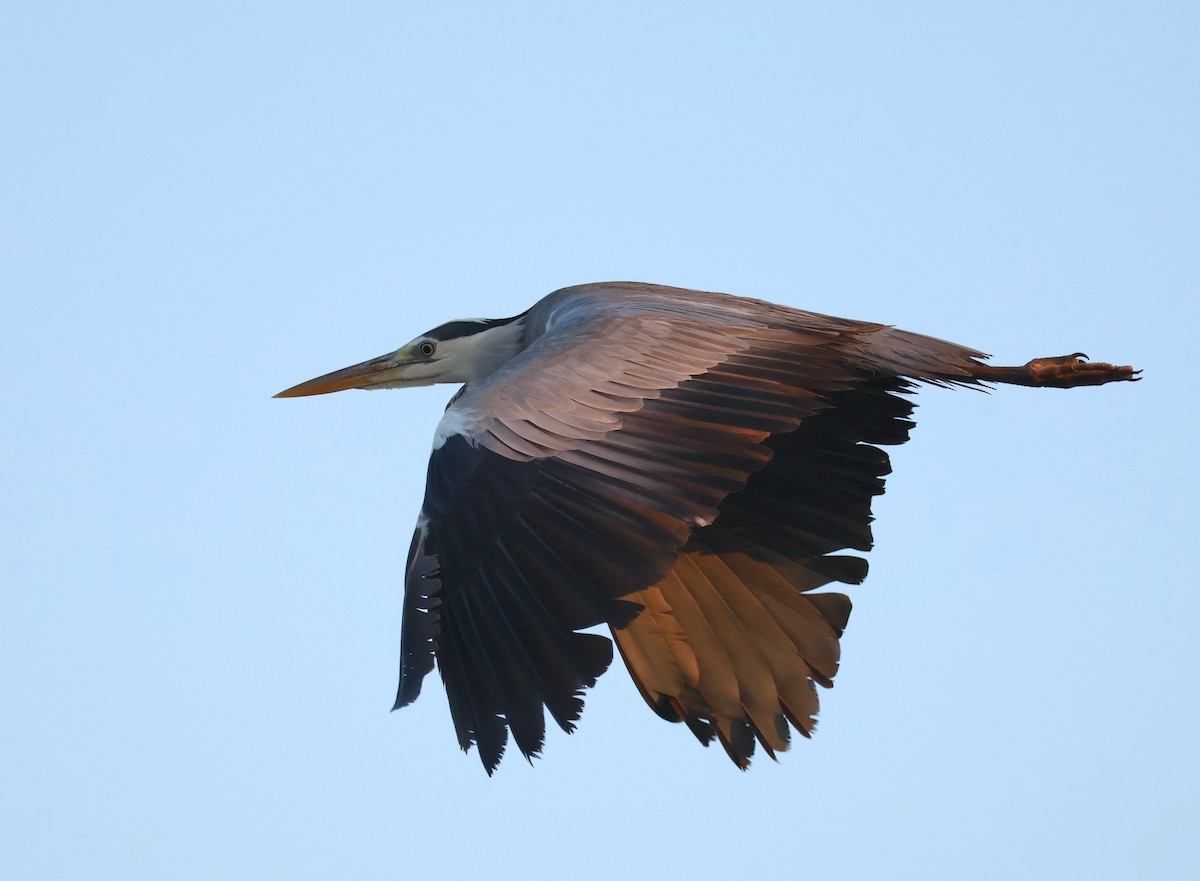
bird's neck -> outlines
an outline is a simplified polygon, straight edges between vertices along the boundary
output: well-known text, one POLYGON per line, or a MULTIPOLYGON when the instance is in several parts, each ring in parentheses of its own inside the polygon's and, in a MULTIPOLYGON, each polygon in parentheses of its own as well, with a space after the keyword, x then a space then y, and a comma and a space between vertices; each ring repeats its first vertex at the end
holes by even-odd
POLYGON ((471 349, 462 361, 470 366, 466 374, 460 379, 467 385, 475 384, 485 379, 509 361, 525 348, 525 320, 523 316, 502 324, 498 324, 462 340, 471 349))

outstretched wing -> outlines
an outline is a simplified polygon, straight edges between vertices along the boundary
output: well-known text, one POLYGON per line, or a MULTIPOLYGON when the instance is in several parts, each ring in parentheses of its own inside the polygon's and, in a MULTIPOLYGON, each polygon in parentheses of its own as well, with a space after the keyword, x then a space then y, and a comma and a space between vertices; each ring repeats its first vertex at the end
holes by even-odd
POLYGON ((786 746, 786 717, 806 732, 816 707, 808 681, 826 682, 836 668, 836 639, 850 608, 844 598, 801 593, 831 580, 860 581, 865 563, 826 556, 830 549, 869 546, 869 497, 880 490, 886 456, 858 442, 898 442, 906 436, 891 403, 877 419, 870 412, 904 374, 941 382, 971 382, 972 350, 874 325, 841 320, 736 298, 642 285, 615 284, 560 290, 530 311, 528 349, 453 402, 440 425, 407 578, 401 683, 397 707, 413 700, 436 657, 461 746, 476 744, 489 773, 501 759, 509 731, 525 756, 537 754, 544 741, 544 708, 568 732, 582 710, 582 693, 611 663, 611 642, 580 629, 610 623, 640 689, 662 716, 685 720, 704 739, 716 731, 737 761, 747 759, 746 731, 773 749, 786 746), (697 675, 675 675, 682 645, 696 662, 697 675), (834 489, 813 488, 829 476, 834 489))

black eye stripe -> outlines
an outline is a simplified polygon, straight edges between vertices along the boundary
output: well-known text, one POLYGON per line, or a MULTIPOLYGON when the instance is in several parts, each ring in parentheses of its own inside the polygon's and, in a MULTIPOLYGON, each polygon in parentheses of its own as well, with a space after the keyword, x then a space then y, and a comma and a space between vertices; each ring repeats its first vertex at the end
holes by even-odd
POLYGON ((515 318, 493 319, 460 320, 447 323, 430 331, 425 335, 435 340, 444 341, 465 336, 471 336, 494 327, 510 324, 515 318))

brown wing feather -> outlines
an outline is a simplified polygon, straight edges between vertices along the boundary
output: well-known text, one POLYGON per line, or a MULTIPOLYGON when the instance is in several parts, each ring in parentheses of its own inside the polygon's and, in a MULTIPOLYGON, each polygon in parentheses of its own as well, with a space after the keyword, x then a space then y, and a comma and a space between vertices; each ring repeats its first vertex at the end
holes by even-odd
POLYGON ((773 461, 750 478, 745 488, 727 498, 715 523, 694 531, 670 573, 655 586, 632 597, 647 606, 647 612, 613 633, 624 661, 644 698, 665 719, 686 722, 702 743, 717 737, 735 763, 746 768, 757 740, 770 755, 789 746, 788 721, 805 736, 812 734, 818 709, 817 684, 830 688, 839 663, 839 637, 849 616, 850 599, 838 593, 807 593, 833 581, 857 583, 867 574, 865 560, 828 554, 841 548, 870 549, 870 499, 883 491, 883 476, 890 470, 886 454, 869 443, 899 444, 909 437, 911 403, 893 394, 908 387, 902 379, 866 379, 855 388, 827 395, 828 407, 807 419, 797 430, 770 438, 773 461))

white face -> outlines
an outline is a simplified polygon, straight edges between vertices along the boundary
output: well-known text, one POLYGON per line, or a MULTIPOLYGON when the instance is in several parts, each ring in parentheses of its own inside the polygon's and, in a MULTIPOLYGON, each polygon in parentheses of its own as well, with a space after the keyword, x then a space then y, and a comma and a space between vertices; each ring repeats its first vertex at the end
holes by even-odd
POLYGON ((447 376, 453 362, 453 340, 449 344, 425 335, 416 338, 395 352, 393 357, 397 365, 395 380, 387 384, 372 387, 397 387, 431 385, 440 382, 451 382, 460 381, 447 376))
POLYGON ((481 381, 517 354, 523 345, 524 325, 520 320, 497 324, 474 320, 450 323, 430 333, 442 335, 450 331, 456 334, 444 340, 428 334, 418 337, 396 352, 397 359, 408 364, 404 374, 404 386, 443 382, 472 384, 481 381))

